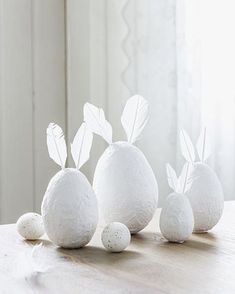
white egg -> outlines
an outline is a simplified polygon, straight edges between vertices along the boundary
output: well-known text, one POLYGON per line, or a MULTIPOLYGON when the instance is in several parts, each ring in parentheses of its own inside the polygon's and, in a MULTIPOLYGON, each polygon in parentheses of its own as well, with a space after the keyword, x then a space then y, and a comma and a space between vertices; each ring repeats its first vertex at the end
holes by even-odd
POLYGON ((57 173, 51 180, 49 184, 42 203, 42 215, 46 233, 51 241, 57 245, 66 248, 77 248, 85 246, 91 239, 96 229, 98 218, 98 210, 96 197, 90 184, 87 179, 78 169, 68 168, 57 173))
POLYGON ((23 215, 19 218, 16 224, 18 233, 24 238, 28 240, 36 240, 40 238, 44 233, 44 229, 43 222, 41 215, 38 214, 33 212, 31 212, 23 215))
POLYGON ((105 227, 102 233, 101 239, 102 239, 103 246, 109 251, 114 252, 120 252, 124 250, 130 243, 131 237, 129 229, 123 224, 118 222, 112 222, 105 227))
POLYGON ((120 222, 126 225, 129 229, 131 233, 136 233, 146 227, 152 218, 157 207, 158 195, 158 186, 153 172, 143 153, 136 147, 126 142, 117 142, 110 145, 105 151, 98 161, 94 176, 93 186, 99 202, 100 211, 107 223, 114 222, 120 222))
POLYGON ((186 194, 190 201, 193 210, 195 222, 194 231, 195 233, 200 232, 205 232, 213 228, 218 222, 222 215, 224 204, 224 200, 223 191, 219 180, 216 174, 207 164, 203 163, 195 163, 191 176, 193 180, 192 185, 190 189, 186 194))
POLYGON ((181 243, 188 239, 191 234, 193 230, 194 222, 193 212, 189 201, 187 197, 183 194, 172 193, 168 197, 164 206, 162 209, 160 217, 160 229, 162 234, 168 241, 173 242, 181 243))

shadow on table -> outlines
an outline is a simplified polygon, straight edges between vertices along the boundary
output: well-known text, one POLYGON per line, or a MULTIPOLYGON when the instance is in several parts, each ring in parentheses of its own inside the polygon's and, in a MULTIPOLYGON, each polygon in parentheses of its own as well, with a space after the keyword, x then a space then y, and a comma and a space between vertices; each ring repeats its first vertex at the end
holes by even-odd
POLYGON ((133 259, 136 260, 141 254, 135 251, 125 250, 124 251, 119 253, 115 253, 109 252, 102 248, 98 247, 90 246, 89 245, 85 247, 78 249, 72 249, 74 250, 68 249, 58 248, 56 249, 58 253, 62 254, 61 258, 64 258, 73 261, 73 262, 91 264, 98 264, 113 265, 116 263, 121 264, 119 263, 124 263, 128 262, 133 259))
POLYGON ((132 235, 132 242, 139 245, 143 242, 151 243, 153 242, 161 243, 167 240, 159 233, 157 231, 156 233, 152 232, 139 232, 139 233, 132 235))
POLYGON ((155 233, 151 232, 141 232, 132 236, 132 241, 134 245, 141 246, 161 247, 162 248, 172 250, 173 248, 177 250, 181 250, 181 249, 185 250, 186 246, 188 248, 205 251, 217 251, 217 246, 216 246, 219 241, 215 234, 211 232, 209 232, 201 234, 193 234, 188 240, 183 243, 179 243, 169 242, 158 232, 155 233))
POLYGON ((52 246, 53 244, 52 242, 46 239, 39 239, 37 240, 23 240, 24 243, 30 245, 34 246, 37 245, 41 244, 46 247, 48 246, 52 246))

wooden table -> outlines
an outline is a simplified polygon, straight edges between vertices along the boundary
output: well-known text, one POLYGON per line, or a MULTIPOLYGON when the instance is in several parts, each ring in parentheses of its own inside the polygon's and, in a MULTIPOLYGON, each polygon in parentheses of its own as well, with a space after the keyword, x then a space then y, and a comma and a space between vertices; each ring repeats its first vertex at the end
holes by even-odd
POLYGON ((90 244, 83 249, 75 250, 66 250, 55 247, 46 237, 36 242, 26 242, 16 233, 15 225, 0 225, 0 294, 55 293, 75 293, 157 293, 195 293, 199 294, 214 293, 235 293, 235 202, 226 202, 223 216, 220 222, 209 234, 194 234, 185 244, 175 244, 166 242, 159 232, 158 224, 159 210, 153 220, 144 231, 132 237, 131 245, 122 253, 108 253, 103 249, 100 239, 101 226, 96 233, 90 244), (32 259, 32 246, 41 242, 44 246, 35 251, 32 259), (47 270, 43 274, 41 270, 47 270))

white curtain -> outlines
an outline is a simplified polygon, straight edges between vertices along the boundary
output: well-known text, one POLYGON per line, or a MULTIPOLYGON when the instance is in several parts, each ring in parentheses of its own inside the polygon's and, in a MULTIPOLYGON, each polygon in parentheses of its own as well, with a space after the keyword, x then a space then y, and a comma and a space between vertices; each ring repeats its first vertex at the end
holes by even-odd
MULTIPOLYGON (((165 172, 165 163, 169 161, 175 166, 176 163, 177 127, 177 81, 176 77, 175 0, 113 0, 87 1, 71 1, 68 8, 69 36, 68 48, 69 64, 69 81, 76 80, 73 84, 69 83, 69 87, 74 93, 70 93, 70 101, 81 101, 79 106, 81 110, 85 100, 89 99, 93 103, 105 109, 107 117, 113 126, 114 140, 126 140, 120 121, 121 113, 127 99, 132 95, 137 93, 142 95, 150 102, 151 118, 138 145, 145 154, 155 172, 159 185, 161 199, 165 198, 169 192, 165 172), (84 77, 80 86, 78 81, 80 77, 84 77), (79 23, 82 31, 77 32, 79 23), (78 39, 76 45, 74 44, 76 35, 78 39), (80 60, 79 64, 75 60, 80 60)), ((92 178, 96 163, 104 148, 104 143, 100 145, 100 139, 96 137, 90 163, 85 170, 92 178)), ((76 128, 81 121, 81 116, 77 121, 70 123, 67 128, 72 130, 71 139, 76 128)), ((75 117, 79 107, 69 102, 73 107, 71 117, 75 117)))
MULTIPOLYGON (((191 108, 190 115, 194 112, 199 111, 198 121, 190 131, 193 137, 198 134, 199 126, 207 126, 210 136, 212 147, 212 154, 209 163, 215 170, 221 180, 225 194, 225 199, 235 199, 235 157, 234 153, 235 147, 235 46, 235 21, 234 14, 235 4, 233 0, 178 0, 177 4, 178 36, 178 40, 182 41, 178 48, 178 58, 183 58, 178 61, 178 73, 183 71, 187 74, 185 76, 178 74, 178 85, 187 88, 189 92, 188 99, 198 104, 196 108, 191 108)), ((183 96, 179 95, 180 100, 183 96)))
MULTIPOLYGON (((91 102, 104 108, 113 127, 114 139, 123 140, 125 136, 120 123, 120 118, 123 107, 128 97, 137 93, 142 95, 150 102, 151 118, 138 145, 145 154, 154 170, 159 184, 160 196, 160 206, 170 191, 167 184, 165 172, 165 163, 170 162, 179 171, 182 164, 182 158, 179 151, 178 136, 180 128, 185 128, 195 142, 202 126, 206 124, 211 134, 213 154, 209 162, 215 169, 223 183, 226 199, 235 198, 235 185, 234 181, 235 169, 234 151, 235 147, 234 96, 233 80, 235 68, 235 60, 234 56, 235 39, 232 0, 201 1, 197 0, 114 0, 86 1, 78 0, 68 10, 69 22, 74 25, 68 27, 73 38, 69 39, 68 46, 69 65, 71 80, 76 76, 84 76, 81 93, 78 83, 69 85, 72 90, 78 87, 77 92, 70 94, 70 101, 81 101, 81 108, 84 101, 90 98, 91 102), (75 39, 73 34, 77 20, 84 25, 78 39, 77 46, 73 45, 75 39), (76 62, 76 57, 82 60, 73 72, 73 66, 76 62), (83 9, 75 9, 76 5, 83 9)), ((99 148, 94 148, 92 152, 92 160, 86 171, 92 177, 97 160, 106 145, 99 142, 99 148)), ((69 129, 75 129, 75 124, 70 124, 69 129)))

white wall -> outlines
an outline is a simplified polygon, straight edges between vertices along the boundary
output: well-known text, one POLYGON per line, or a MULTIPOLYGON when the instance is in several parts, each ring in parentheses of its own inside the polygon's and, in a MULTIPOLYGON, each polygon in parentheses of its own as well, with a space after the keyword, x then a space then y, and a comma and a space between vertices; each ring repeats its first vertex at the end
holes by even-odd
POLYGON ((49 179, 56 171, 56 166, 48 159, 46 144, 45 129, 50 121, 57 121, 65 130, 66 126, 66 112, 65 53, 65 5, 63 0, 23 0, 19 1, 13 0, 0 0, 0 129, 0 198, 0 219, 1 223, 13 222, 24 212, 35 210, 39 211, 42 198, 49 179))

